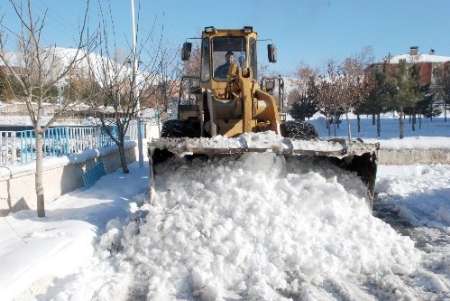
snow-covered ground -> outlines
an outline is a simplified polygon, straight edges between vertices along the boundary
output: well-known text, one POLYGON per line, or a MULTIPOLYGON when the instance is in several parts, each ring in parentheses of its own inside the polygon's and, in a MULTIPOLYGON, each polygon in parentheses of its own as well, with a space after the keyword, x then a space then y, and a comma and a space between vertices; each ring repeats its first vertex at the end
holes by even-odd
POLYGON ((404 277, 402 281, 419 293, 414 298, 420 300, 450 300, 450 165, 437 165, 433 166, 421 165, 414 166, 380 166, 377 188, 379 195, 379 201, 375 208, 375 215, 390 223, 398 232, 408 236, 415 241, 415 248, 422 251, 421 267, 411 275, 404 277))
POLYGON ((182 165, 166 164, 157 169, 157 196, 154 204, 137 205, 146 197, 142 194, 147 183, 147 169, 140 170, 134 165, 129 176, 119 172, 106 176, 90 189, 71 193, 50 204, 46 221, 36 219, 33 212, 23 212, 0 220, 0 272, 2 300, 12 295, 19 300, 446 300, 450 298, 450 220, 448 214, 450 206, 450 166, 380 166, 377 188, 380 200, 375 209, 375 216, 368 210, 360 180, 351 174, 338 175, 338 170, 332 166, 312 167, 308 162, 286 161, 266 153, 247 155, 232 161, 216 160, 210 164, 203 161, 186 162, 182 165))
POLYGON ((104 233, 107 222, 114 218, 124 220, 128 217, 130 200, 136 195, 145 191, 148 184, 148 168, 139 169, 135 163, 130 168, 131 172, 128 176, 118 172, 106 176, 101 179, 90 189, 80 190, 64 195, 47 206, 47 217, 43 219, 37 219, 35 211, 24 211, 5 217, 0 217, 0 300, 8 300, 14 297, 20 300, 31 300, 36 296, 46 292, 55 277, 62 278, 75 272, 79 267, 87 264, 93 257, 98 236, 104 233))
MULTIPOLYGON (((359 137, 368 142, 372 142, 379 141, 382 147, 389 148, 450 148, 450 119, 446 123, 443 117, 435 118, 431 121, 430 119, 422 119, 420 128, 417 122, 415 131, 413 131, 408 119, 405 120, 405 139, 399 139, 399 123, 398 118, 393 118, 392 113, 388 113, 383 115, 381 119, 381 136, 377 137, 376 126, 372 125, 372 117, 361 116, 361 132, 357 133, 357 120, 352 115, 350 121, 353 138, 359 137)), ((335 125, 331 125, 331 135, 329 135, 326 125, 326 120, 322 117, 317 116, 309 121, 317 129, 319 136, 325 138, 334 136, 335 125)), ((338 128, 336 128, 336 137, 347 137, 347 121, 344 119, 338 128)))

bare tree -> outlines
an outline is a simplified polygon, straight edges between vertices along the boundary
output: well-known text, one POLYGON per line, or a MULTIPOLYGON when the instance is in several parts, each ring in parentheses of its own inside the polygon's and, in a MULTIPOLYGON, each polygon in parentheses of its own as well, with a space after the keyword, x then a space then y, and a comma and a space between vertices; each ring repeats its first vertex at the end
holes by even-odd
POLYGON ((169 101, 175 96, 177 91, 179 87, 179 81, 182 71, 177 60, 178 52, 173 51, 171 54, 167 48, 161 51, 158 69, 159 76, 158 77, 157 91, 154 93, 157 99, 156 106, 157 111, 159 108, 159 104, 162 104, 164 112, 167 112, 169 101))
POLYGON ((342 81, 340 71, 338 66, 335 61, 331 60, 327 63, 326 71, 325 74, 319 75, 318 82, 318 89, 317 98, 319 105, 321 113, 326 116, 327 123, 328 135, 331 136, 331 125, 334 125, 334 134, 336 137, 336 128, 340 121, 339 122, 340 117, 343 113, 341 105, 342 93, 342 81))
POLYGON ((199 46, 200 45, 195 45, 192 50, 190 59, 188 60, 183 62, 183 75, 190 76, 200 76, 201 60, 201 50, 199 46))
POLYGON ((77 39, 77 44, 72 55, 63 59, 59 56, 57 46, 44 46, 43 38, 46 22, 47 10, 39 14, 34 13, 31 0, 22 1, 10 0, 9 1, 19 25, 17 31, 10 30, 3 26, 0 35, 0 59, 10 75, 7 79, 10 85, 14 82, 16 89, 12 89, 15 99, 25 104, 35 132, 36 167, 35 176, 35 186, 37 201, 37 213, 39 217, 45 217, 45 207, 44 190, 42 181, 44 148, 44 133, 53 122, 58 118, 76 101, 70 98, 64 99, 58 103, 54 112, 48 120, 44 120, 43 107, 45 103, 56 103, 59 94, 54 93, 56 85, 63 85, 69 74, 75 71, 78 63, 85 57, 86 53, 83 49, 88 47, 90 43, 85 31, 89 5, 89 1, 87 0, 83 19, 77 39), (17 44, 15 51, 8 52, 6 48, 6 31, 10 32, 17 44))
POLYGON ((104 131, 117 145, 122 169, 124 173, 129 173, 125 150, 125 138, 132 121, 137 119, 138 105, 141 99, 143 103, 151 97, 155 90, 154 85, 156 81, 160 51, 160 44, 153 55, 146 55, 149 59, 148 64, 140 59, 143 50, 147 48, 147 43, 151 39, 150 35, 143 40, 138 40, 136 52, 131 49, 121 51, 122 60, 115 60, 114 49, 117 49, 116 45, 114 24, 110 8, 107 10, 109 14, 104 13, 104 8, 100 6, 101 21, 97 43, 98 54, 92 53, 88 56, 90 81, 98 84, 90 86, 93 90, 89 93, 89 103, 92 109, 97 111, 104 131), (139 71, 131 65, 135 60, 139 62, 139 71))
POLYGON ((348 137, 351 141, 351 126, 348 115, 350 111, 358 106, 367 96, 370 90, 369 88, 370 84, 370 79, 366 77, 366 68, 368 65, 364 59, 364 55, 363 54, 352 57, 346 58, 341 66, 341 73, 342 75, 339 79, 341 87, 341 93, 340 104, 346 116, 348 137))
POLYGON ((317 88, 317 97, 321 112, 326 116, 329 135, 331 134, 330 126, 334 123, 334 135, 336 135, 336 129, 339 125, 341 115, 346 114, 348 138, 351 140, 351 126, 348 114, 353 109, 365 98, 369 92, 369 83, 366 77, 366 68, 372 60, 370 48, 364 48, 359 54, 346 58, 340 65, 332 60, 328 62, 325 73, 319 77, 317 88))

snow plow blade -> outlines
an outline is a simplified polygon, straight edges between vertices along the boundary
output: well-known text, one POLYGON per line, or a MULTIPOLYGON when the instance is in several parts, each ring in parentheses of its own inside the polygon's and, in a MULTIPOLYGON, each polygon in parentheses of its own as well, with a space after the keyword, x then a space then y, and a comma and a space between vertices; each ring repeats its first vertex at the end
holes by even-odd
POLYGON ((377 155, 379 147, 379 143, 371 144, 362 142, 362 140, 354 140, 350 142, 344 139, 316 140, 300 140, 282 137, 276 140, 252 139, 251 134, 247 137, 244 135, 237 138, 163 138, 155 139, 148 143, 148 147, 150 164, 156 165, 174 156, 179 157, 205 156, 209 158, 240 155, 246 153, 257 153, 270 152, 287 157, 301 157, 313 160, 326 160, 345 170, 356 172, 367 188, 368 199, 372 202, 374 195, 374 190, 377 168, 377 155))

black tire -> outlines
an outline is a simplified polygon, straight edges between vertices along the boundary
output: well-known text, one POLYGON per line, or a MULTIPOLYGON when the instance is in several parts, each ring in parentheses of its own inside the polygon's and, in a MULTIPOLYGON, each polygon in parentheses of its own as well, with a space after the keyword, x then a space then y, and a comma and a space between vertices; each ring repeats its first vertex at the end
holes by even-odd
MULTIPOLYGON (((170 138, 179 138, 186 137, 191 138, 200 137, 200 127, 198 122, 192 121, 173 120, 169 120, 163 123, 161 133, 161 137, 170 138)), ((153 164, 156 165, 165 161, 172 157, 174 154, 165 149, 155 149, 152 158, 153 164)))
POLYGON ((313 125, 307 122, 297 121, 287 121, 282 124, 281 125, 281 131, 283 136, 285 137, 297 139, 308 140, 315 139, 319 137, 319 136, 316 130, 313 125))
POLYGON ((198 123, 193 121, 171 120, 167 120, 169 121, 164 122, 161 132, 161 137, 170 137, 174 138, 187 137, 192 138, 196 137, 200 137, 200 127, 198 123))

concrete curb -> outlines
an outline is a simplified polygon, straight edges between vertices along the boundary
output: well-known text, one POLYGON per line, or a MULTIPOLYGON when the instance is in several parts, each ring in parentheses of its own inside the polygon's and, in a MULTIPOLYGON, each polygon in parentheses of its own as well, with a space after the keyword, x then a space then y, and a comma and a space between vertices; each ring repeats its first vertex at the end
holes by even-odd
POLYGON ((425 164, 450 164, 450 149, 446 148, 417 149, 398 149, 380 148, 378 155, 378 163, 385 165, 402 165, 425 164))

